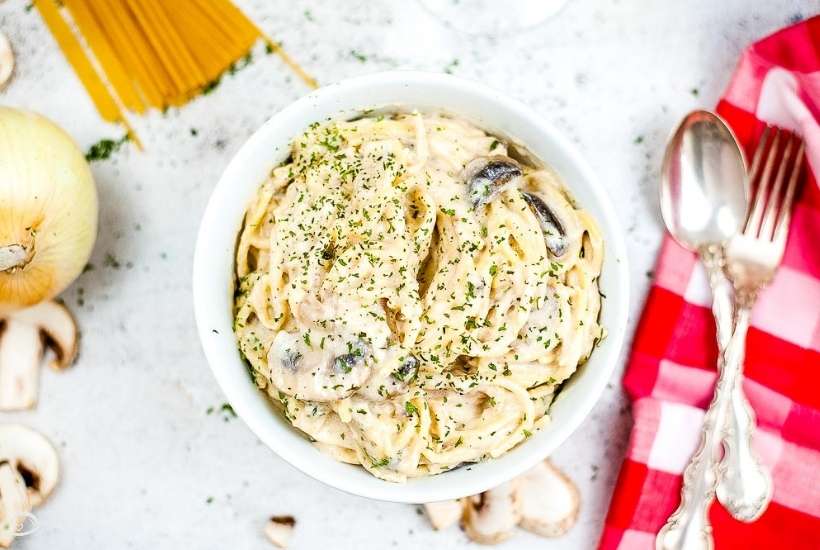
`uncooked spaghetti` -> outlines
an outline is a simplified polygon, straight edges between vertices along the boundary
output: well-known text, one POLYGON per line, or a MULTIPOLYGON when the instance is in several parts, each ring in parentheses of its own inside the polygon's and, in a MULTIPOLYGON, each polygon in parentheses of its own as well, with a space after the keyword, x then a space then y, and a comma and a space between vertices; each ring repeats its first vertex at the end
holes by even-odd
POLYGON ((91 97, 98 111, 106 121, 127 123, 124 111, 142 113, 148 108, 164 109, 181 105, 210 87, 239 60, 247 57, 256 43, 261 39, 269 52, 274 53, 310 87, 316 87, 316 82, 299 67, 276 42, 266 35, 229 0, 176 0, 172 2, 155 0, 34 0, 34 4, 91 97))

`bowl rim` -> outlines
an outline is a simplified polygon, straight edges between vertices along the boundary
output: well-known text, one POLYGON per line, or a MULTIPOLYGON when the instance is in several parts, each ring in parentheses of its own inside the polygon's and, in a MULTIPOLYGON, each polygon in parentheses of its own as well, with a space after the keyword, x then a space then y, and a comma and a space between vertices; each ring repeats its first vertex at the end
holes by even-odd
MULTIPOLYGON (((441 73, 399 70, 374 73, 350 78, 317 89, 291 103, 273 115, 251 135, 232 157, 212 191, 201 219, 193 259, 192 288, 194 312, 200 342, 211 371, 237 414, 260 441, 286 462, 303 473, 327 485, 355 495, 384 501, 414 503, 438 501, 479 493, 519 475, 546 457, 567 439, 587 417, 600 398, 619 361, 625 340, 629 308, 629 270, 623 231, 611 200, 590 166, 577 149, 557 129, 538 113, 521 102, 482 83, 441 73), (221 365, 227 361, 213 337, 212 291, 220 289, 212 268, 210 240, 211 222, 225 217, 219 214, 227 188, 233 180, 233 174, 270 134, 276 135, 279 122, 294 116, 304 119, 303 129, 320 117, 311 117, 311 108, 338 95, 379 85, 412 86, 444 87, 532 121, 532 125, 547 138, 549 145, 560 152, 580 175, 588 194, 593 196, 599 223, 611 230, 604 235, 606 244, 605 263, 610 254, 614 259, 607 274, 607 282, 614 285, 615 301, 609 300, 605 307, 617 306, 607 328, 608 355, 597 366, 589 391, 580 395, 569 418, 547 429, 551 437, 546 437, 537 445, 534 439, 516 447, 526 447, 530 451, 517 454, 518 460, 508 461, 506 469, 472 474, 470 483, 429 483, 421 489, 410 480, 404 485, 377 479, 380 483, 363 485, 352 476, 341 476, 322 470, 319 459, 305 461, 301 452, 265 435, 264 419, 252 411, 242 398, 238 382, 253 386, 243 368, 238 372, 232 372, 221 365)), ((365 110, 371 106, 362 100, 359 105, 344 105, 343 110, 365 110)), ((229 334, 217 334, 224 345, 224 338, 230 338, 236 354, 236 341, 232 329, 229 334)), ((234 249, 230 257, 230 274, 234 268, 234 249)), ((450 471, 432 477, 443 481, 450 471)), ((393 103, 397 108, 407 104, 398 100, 393 103)), ((286 430, 298 431, 281 421, 286 430)), ((313 449, 318 457, 323 454, 317 449, 313 449)))

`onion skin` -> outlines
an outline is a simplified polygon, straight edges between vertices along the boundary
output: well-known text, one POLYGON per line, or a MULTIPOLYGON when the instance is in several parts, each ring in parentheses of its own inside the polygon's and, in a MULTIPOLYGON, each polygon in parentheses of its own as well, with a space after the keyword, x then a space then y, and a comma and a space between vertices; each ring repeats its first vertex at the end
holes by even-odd
POLYGON ((68 134, 46 118, 33 113, 0 106, 0 248, 19 250, 22 245, 28 254, 15 266, 0 271, 0 314, 31 306, 56 296, 77 278, 88 261, 96 238, 98 219, 98 198, 92 174, 83 154, 68 134))

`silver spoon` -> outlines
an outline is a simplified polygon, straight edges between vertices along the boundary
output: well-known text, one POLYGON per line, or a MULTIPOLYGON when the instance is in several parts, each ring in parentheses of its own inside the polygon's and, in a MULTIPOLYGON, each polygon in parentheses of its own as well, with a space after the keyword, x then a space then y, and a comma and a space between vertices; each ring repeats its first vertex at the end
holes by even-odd
POLYGON ((713 399, 705 415, 700 443, 685 470, 680 504, 656 537, 656 548, 666 550, 713 549, 713 542, 707 513, 713 499, 719 478, 719 449, 733 388, 739 377, 739 368, 725 368, 724 352, 730 341, 732 330, 733 291, 723 271, 725 263, 724 248, 729 240, 740 231, 745 220, 748 206, 748 184, 744 157, 731 130, 717 115, 707 111, 695 111, 686 116, 674 133, 667 148, 663 163, 660 194, 662 215, 669 232, 684 247, 697 252, 706 270, 713 296, 713 311, 716 321, 720 352, 718 362, 718 379, 713 399))

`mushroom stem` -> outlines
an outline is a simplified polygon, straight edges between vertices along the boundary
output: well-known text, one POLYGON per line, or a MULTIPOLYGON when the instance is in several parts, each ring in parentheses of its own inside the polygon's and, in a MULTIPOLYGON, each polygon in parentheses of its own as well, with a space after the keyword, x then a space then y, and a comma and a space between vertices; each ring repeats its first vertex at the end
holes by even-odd
POLYGON ((71 314, 64 305, 54 301, 48 301, 0 317, 0 411, 19 410, 33 407, 36 402, 40 367, 45 345, 54 352, 50 366, 58 370, 66 368, 72 364, 77 354, 78 333, 76 324, 71 314))
POLYGON ((5 327, 0 336, 0 411, 10 411, 27 409, 33 407, 36 402, 39 376, 39 367, 43 352, 43 342, 38 327, 8 317, 5 321, 5 327))
POLYGON ((29 256, 25 247, 19 244, 12 244, 0 247, 0 272, 11 271, 11 270, 25 266, 29 260, 29 256))
POLYGON ((21 476, 7 463, 0 463, 0 548, 9 548, 17 535, 23 521, 31 509, 31 504, 27 495, 25 484, 21 476))

